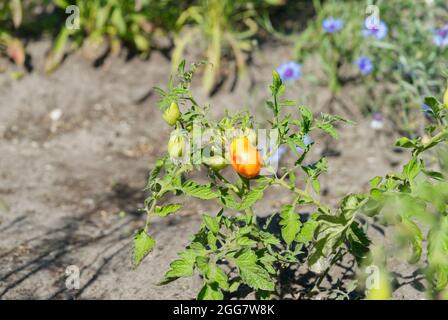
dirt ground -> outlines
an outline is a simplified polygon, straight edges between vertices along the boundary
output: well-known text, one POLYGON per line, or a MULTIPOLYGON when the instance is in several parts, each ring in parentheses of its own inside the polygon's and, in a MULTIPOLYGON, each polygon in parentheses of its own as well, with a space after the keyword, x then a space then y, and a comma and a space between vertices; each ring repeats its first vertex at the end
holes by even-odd
MULTIPOLYGON (((163 121, 156 106, 158 96, 151 91, 152 86, 165 86, 171 70, 169 59, 155 51, 147 61, 136 58, 127 61, 122 57, 108 58, 97 69, 80 54, 70 55, 57 71, 48 76, 41 71, 42 61, 49 45, 45 40, 28 44, 34 69, 21 80, 12 80, 7 72, 0 74, 0 199, 3 205, 0 211, 0 299, 193 299, 201 284, 198 279, 183 279, 165 286, 157 285, 178 251, 182 249, 199 225, 201 212, 216 212, 217 205, 189 200, 179 214, 155 221, 151 229, 158 245, 136 271, 131 266, 132 233, 145 222, 139 210, 145 197, 144 188, 148 172, 155 160, 165 152, 169 128, 163 121), (66 267, 74 264, 81 269, 80 290, 66 290, 66 267)), ((356 88, 346 88, 342 95, 349 110, 341 108, 334 111, 357 121, 357 125, 340 127, 341 136, 338 142, 319 135, 314 138, 313 154, 328 154, 330 170, 323 178, 324 195, 322 200, 333 205, 345 193, 366 190, 370 178, 399 168, 407 158, 406 154, 397 152, 391 147, 396 137, 392 130, 375 131, 370 128, 370 121, 361 117, 356 105, 356 88)), ((228 77, 218 92, 209 99, 202 93, 198 82, 193 86, 200 102, 211 102, 215 116, 221 114, 226 107, 235 110, 246 107, 254 113, 262 116, 272 69, 290 58, 291 47, 271 44, 256 53, 245 77, 234 82, 231 65, 228 77)), ((412 273, 416 270, 392 261, 398 280, 395 298, 423 298, 420 285, 412 273)), ((328 93, 324 90, 314 92, 303 82, 288 87, 288 96, 307 103, 315 112, 327 108, 328 93)), ((274 212, 287 200, 281 191, 273 188, 263 203, 254 209, 261 216, 274 212)), ((381 240, 382 233, 372 229, 371 234, 381 240)), ((336 277, 327 279, 329 283, 338 281, 336 277)), ((293 298, 297 296, 285 294, 282 298, 293 298)), ((312 66, 305 66, 304 71, 312 70, 312 66)))

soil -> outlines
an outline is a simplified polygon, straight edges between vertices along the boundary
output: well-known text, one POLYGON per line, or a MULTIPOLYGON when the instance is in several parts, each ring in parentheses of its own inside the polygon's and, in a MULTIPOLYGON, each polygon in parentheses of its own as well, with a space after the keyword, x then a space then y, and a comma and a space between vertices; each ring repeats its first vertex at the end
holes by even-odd
MULTIPOLYGON (((140 210, 146 195, 144 191, 148 172, 157 158, 164 154, 170 130, 161 117, 157 105, 158 97, 151 88, 166 85, 171 69, 170 61, 156 50, 147 61, 137 58, 107 57, 98 68, 79 53, 68 56, 61 67, 48 76, 40 69, 49 44, 46 40, 28 43, 34 69, 19 80, 12 80, 8 71, 0 74, 0 205, 0 299, 192 299, 199 290, 200 279, 182 279, 164 286, 158 285, 169 265, 199 226, 202 212, 214 213, 219 208, 214 204, 182 199, 186 206, 180 213, 154 222, 150 229, 157 242, 156 248, 136 270, 131 265, 132 234, 145 223, 140 210), (80 268, 80 290, 66 289, 66 268, 72 264, 80 268)), ((363 117, 357 106, 358 88, 348 86, 341 93, 344 103, 332 110, 356 121, 357 126, 341 126, 339 141, 323 136, 314 136, 313 156, 328 155, 330 171, 320 181, 324 189, 322 201, 334 205, 346 192, 367 191, 369 178, 399 169, 408 156, 393 149, 392 145, 397 136, 389 124, 381 132, 371 129, 370 120, 363 117)), ((232 64, 227 66, 227 79, 211 98, 202 93, 199 78, 192 86, 200 102, 212 104, 215 117, 228 108, 235 111, 245 107, 257 115, 266 117, 263 101, 268 97, 268 86, 273 68, 291 58, 292 47, 273 43, 256 52, 246 74, 235 81, 232 64)), ((397 277, 395 299, 424 298, 421 284, 414 274, 415 269, 392 259, 391 263, 397 277)), ((305 80, 288 86, 288 96, 309 105, 315 113, 328 110, 329 93, 323 88, 312 88, 305 80)), ((288 199, 282 191, 274 188, 254 211, 261 217, 274 213, 288 199)), ((292 280, 300 270, 293 270, 281 281, 288 287, 280 298, 298 298, 297 291, 305 280, 299 278, 294 286, 292 280)), ((329 288, 337 284, 338 276, 353 277, 353 269, 334 268, 323 285, 329 288)), ((389 242, 387 230, 379 226, 368 231, 372 237, 389 242)), ((314 65, 304 66, 304 74, 312 72, 314 65)), ((0 60, 9 70, 13 68, 7 61, 0 60)))

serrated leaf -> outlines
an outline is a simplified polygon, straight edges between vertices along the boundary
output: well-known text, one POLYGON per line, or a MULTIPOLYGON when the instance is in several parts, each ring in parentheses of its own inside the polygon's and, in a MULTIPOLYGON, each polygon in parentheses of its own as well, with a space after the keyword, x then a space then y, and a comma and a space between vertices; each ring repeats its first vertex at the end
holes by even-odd
POLYGON ((359 265, 366 258, 368 251, 369 253, 369 248, 370 242, 363 230, 359 226, 357 222, 353 222, 348 230, 347 234, 348 246, 350 251, 355 257, 359 265))
POLYGON ((281 219, 280 224, 282 226, 281 231, 282 237, 288 246, 293 242, 297 235, 300 229, 301 225, 300 219, 298 214, 294 211, 294 207, 291 205, 287 205, 281 210, 280 215, 281 219))
POLYGON ((257 260, 257 256, 255 252, 253 250, 249 249, 245 249, 236 257, 236 261, 235 262, 238 266, 242 266, 251 265, 255 264, 257 260))
POLYGON ((217 234, 219 231, 219 224, 216 218, 217 217, 212 217, 208 215, 203 215, 203 220, 205 225, 212 233, 217 234))
POLYGON ((238 265, 240 271, 240 275, 243 282, 249 286, 254 289, 260 289, 270 291, 274 291, 275 285, 268 272, 263 268, 256 264, 252 265, 238 265))
POLYGON ((182 277, 189 277, 193 275, 194 263, 188 259, 179 259, 172 261, 170 265, 170 269, 165 275, 165 281, 175 279, 182 277))
POLYGON ((212 190, 211 187, 211 183, 209 184, 204 185, 200 185, 192 181, 186 181, 182 186, 181 191, 190 196, 198 198, 205 200, 208 200, 216 198, 220 195, 219 193, 212 190))
POLYGON ((258 201, 263 198, 264 192, 264 191, 268 186, 268 184, 266 184, 262 183, 248 192, 244 197, 239 207, 239 210, 244 210, 251 207, 252 205, 258 201))
POLYGON ((325 132, 335 139, 338 139, 338 134, 336 130, 332 124, 331 123, 319 122, 316 124, 316 128, 317 127, 325 132))
POLYGON ((237 238, 237 244, 241 246, 249 246, 253 245, 257 243, 256 241, 245 236, 242 236, 237 238))
POLYGON ((219 284, 220 288, 225 289, 223 290, 228 290, 229 288, 228 278, 224 271, 218 266, 216 264, 212 264, 209 266, 209 270, 207 274, 207 277, 210 282, 215 282, 219 284))
POLYGON ((302 118, 302 129, 305 134, 309 132, 311 128, 313 121, 313 115, 310 109, 304 106, 299 106, 299 110, 302 118))
POLYGON ((223 294, 219 288, 217 283, 214 283, 210 284, 206 283, 203 287, 199 293, 197 297, 198 300, 221 300, 224 298, 223 294))
POLYGON ((138 231, 134 237, 133 261, 134 267, 135 267, 139 266, 142 261, 146 256, 149 252, 151 252, 155 245, 155 240, 150 236, 149 236, 143 229, 138 231))
POLYGON ((304 223, 302 228, 297 236, 296 241, 305 244, 309 242, 313 239, 314 235, 314 233, 318 225, 318 222, 314 220, 310 219, 304 223))
POLYGON ((168 215, 177 211, 184 206, 181 204, 167 204, 169 205, 161 206, 157 206, 155 209, 154 213, 159 216, 164 217, 168 216, 168 215))

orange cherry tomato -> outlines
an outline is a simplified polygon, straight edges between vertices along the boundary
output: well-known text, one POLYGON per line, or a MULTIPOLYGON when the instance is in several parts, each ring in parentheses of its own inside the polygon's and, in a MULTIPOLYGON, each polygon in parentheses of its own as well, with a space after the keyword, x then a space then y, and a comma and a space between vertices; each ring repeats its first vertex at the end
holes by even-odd
POLYGON ((260 172, 262 165, 262 159, 258 151, 249 141, 248 137, 241 137, 233 140, 230 147, 230 156, 231 164, 235 171, 241 175, 247 178, 252 178, 257 176, 260 172))

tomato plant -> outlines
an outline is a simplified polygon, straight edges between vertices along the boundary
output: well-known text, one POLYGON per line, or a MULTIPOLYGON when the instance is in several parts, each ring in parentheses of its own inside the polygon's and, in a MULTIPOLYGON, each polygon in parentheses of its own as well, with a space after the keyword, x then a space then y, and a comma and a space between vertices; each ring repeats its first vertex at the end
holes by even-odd
POLYGON ((358 216, 380 216, 397 226, 397 236, 404 248, 411 248, 412 255, 408 261, 415 263, 420 260, 424 236, 414 219, 419 219, 428 226, 428 259, 425 271, 432 291, 437 292, 446 287, 448 266, 447 259, 447 185, 444 173, 427 168, 421 157, 429 150, 447 143, 447 106, 432 97, 425 99, 435 120, 427 129, 428 140, 401 138, 396 145, 412 149, 412 158, 400 174, 389 174, 385 178, 377 177, 371 181, 371 189, 369 193, 349 194, 341 199, 338 208, 334 209, 322 203, 320 197, 321 188, 319 176, 327 170, 328 164, 324 157, 312 162, 306 159, 314 142, 308 136, 318 129, 337 139, 336 122, 353 123, 338 116, 325 114, 315 117, 309 108, 281 98, 286 87, 275 70, 270 88, 272 98, 265 104, 272 112, 272 121, 267 123, 268 131, 276 133, 267 138, 248 113, 228 114, 216 122, 207 116, 208 108, 197 103, 190 91, 190 80, 199 64, 194 64, 187 72, 183 61, 178 69, 179 75, 178 84, 170 82, 167 90, 157 89, 161 95, 160 108, 164 113, 174 102, 182 108, 169 149, 169 154, 157 160, 149 176, 147 188, 149 195, 145 202, 147 218, 145 227, 137 232, 134 239, 134 263, 137 267, 157 243, 150 233, 151 220, 154 216, 165 217, 182 209, 184 205, 176 202, 166 203, 166 194, 181 195, 208 201, 215 201, 222 207, 216 215, 203 214, 201 225, 192 240, 171 264, 161 284, 198 273, 204 282, 197 299, 222 299, 243 285, 252 288, 259 298, 270 298, 276 294, 280 269, 304 262, 316 276, 314 287, 306 293, 309 298, 319 292, 321 283, 332 267, 346 255, 352 255, 360 267, 373 262, 381 268, 379 287, 366 293, 368 298, 384 298, 390 296, 392 288, 388 279, 387 263, 371 252, 378 252, 367 236, 365 223, 358 216), (253 210, 254 204, 262 200, 267 189, 276 186, 291 194, 291 201, 269 217, 262 225, 253 210), (296 159, 292 166, 277 168, 270 159, 281 147, 288 147, 296 159), (191 178, 191 172, 206 168, 209 183, 201 184, 191 178), (274 216, 278 218, 279 233, 273 232, 274 216), (272 146, 267 152, 260 153, 262 143, 272 146), (292 116, 290 109, 299 110, 299 117, 292 116), (312 215, 303 214, 312 207, 312 215), (186 139, 179 142, 179 135, 186 139), (217 156, 218 164, 212 161, 217 156), (232 165, 223 170, 227 163, 232 165))

